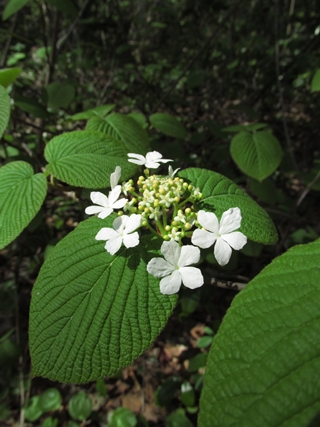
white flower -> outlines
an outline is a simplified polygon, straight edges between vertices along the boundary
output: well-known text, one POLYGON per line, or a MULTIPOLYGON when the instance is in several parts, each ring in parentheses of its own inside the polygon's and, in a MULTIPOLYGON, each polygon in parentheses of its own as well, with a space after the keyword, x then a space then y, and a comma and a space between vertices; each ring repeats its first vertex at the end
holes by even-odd
POLYGON ((145 157, 139 154, 132 153, 128 153, 128 157, 129 157, 128 161, 139 165, 145 165, 146 168, 150 168, 155 169, 159 167, 161 163, 165 163, 174 160, 168 159, 162 159, 162 155, 158 152, 156 151, 152 151, 154 152, 148 152, 145 157))
POLYGON ((126 248, 136 247, 139 243, 139 234, 135 230, 140 227, 141 223, 141 215, 133 214, 129 216, 124 215, 116 218, 113 223, 113 228, 107 228, 105 227, 100 230, 95 237, 96 240, 107 240, 105 248, 112 256, 119 250, 123 243, 126 248))
POLYGON ((92 205, 86 208, 85 211, 86 214, 90 215, 98 213, 98 217, 102 219, 106 218, 112 213, 114 209, 120 209, 124 207, 128 200, 123 198, 119 199, 121 191, 121 185, 117 185, 109 192, 108 197, 100 192, 91 192, 90 197, 93 203, 99 206, 92 205))
POLYGON ((178 168, 173 171, 173 169, 171 165, 169 165, 168 170, 168 175, 171 179, 174 178, 175 174, 179 171, 177 170, 180 170, 180 168, 178 168))
POLYGON ((110 181, 111 189, 113 190, 115 188, 119 181, 121 174, 121 168, 120 166, 116 166, 115 172, 111 173, 110 177, 110 181))
POLYGON ((194 246, 188 245, 180 247, 176 241, 173 240, 169 241, 164 241, 161 247, 161 252, 165 258, 154 258, 150 260, 147 266, 147 271, 155 277, 162 278, 160 282, 160 290, 162 294, 170 295, 179 291, 182 282, 187 287, 191 289, 197 288, 203 285, 204 281, 200 269, 193 267, 187 267, 191 264, 198 263, 200 258, 200 249, 194 246))
POLYGON ((242 219, 240 209, 236 207, 237 208, 231 208, 223 213, 220 222, 220 226, 218 219, 214 213, 202 211, 201 209, 198 213, 197 220, 204 229, 196 229, 193 233, 191 242, 201 248, 207 248, 211 246, 215 243, 214 254, 217 261, 221 266, 226 265, 230 260, 232 249, 239 250, 247 243, 247 237, 242 233, 236 230, 240 227, 242 219))

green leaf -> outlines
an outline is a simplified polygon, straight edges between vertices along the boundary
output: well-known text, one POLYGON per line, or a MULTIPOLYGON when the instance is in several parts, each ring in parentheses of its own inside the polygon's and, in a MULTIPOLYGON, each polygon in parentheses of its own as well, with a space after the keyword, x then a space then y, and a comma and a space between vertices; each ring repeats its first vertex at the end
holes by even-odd
POLYGON ((108 425, 108 427, 135 427, 137 424, 137 419, 135 415, 130 409, 122 407, 119 407, 113 411, 111 415, 111 419, 108 425))
POLYGON ((278 140, 268 131, 261 131, 253 133, 243 131, 239 133, 232 138, 230 149, 231 157, 240 169, 247 175, 260 181, 262 181, 274 172, 280 164, 282 156, 282 150, 278 140))
POLYGON ((46 0, 47 3, 56 8, 62 12, 73 17, 77 16, 78 12, 78 11, 74 4, 71 0, 46 0))
POLYGON ((154 128, 159 131, 166 135, 174 137, 180 139, 185 139, 187 135, 187 132, 184 126, 173 116, 167 113, 156 113, 151 115, 149 119, 154 128))
POLYGON ((42 393, 39 398, 39 405, 43 412, 47 412, 59 409, 62 400, 61 395, 58 389, 54 388, 49 388, 42 393))
POLYGON ((149 261, 160 250, 161 242, 158 238, 143 237, 138 247, 130 249, 123 248, 113 257, 104 248, 104 242, 96 241, 95 236, 102 227, 111 227, 116 215, 112 215, 103 220, 93 217, 83 222, 54 248, 43 266, 33 289, 30 313, 30 349, 34 374, 63 382, 82 383, 113 374, 123 367, 129 365, 148 348, 165 325, 175 306, 177 295, 167 296, 160 293, 159 280, 147 273, 146 266, 149 261))
POLYGON ((1 138, 8 124, 10 116, 10 100, 9 96, 3 86, 0 86, 0 138, 1 138))
POLYGON ((193 425, 185 413, 185 409, 179 408, 174 412, 169 415, 166 419, 166 427, 193 427, 193 425))
POLYGON ((0 249, 2 249, 16 238, 31 221, 39 210, 43 202, 46 195, 47 183, 44 175, 40 173, 34 175, 32 167, 28 163, 21 161, 16 161, 8 164, 0 168, 0 180, 1 184, 0 189, 0 249))
POLYGON ((250 179, 249 182, 249 186, 250 190, 254 196, 255 196, 260 200, 271 205, 274 205, 276 201, 277 191, 276 187, 273 181, 269 178, 260 182, 254 179, 250 179))
POLYGON ((244 131, 250 131, 259 130, 267 127, 267 124, 259 123, 255 123, 257 124, 243 125, 235 125, 226 127, 221 130, 224 132, 236 132, 236 133, 244 131))
POLYGON ((105 105, 99 106, 89 110, 83 111, 85 112, 78 113, 70 117, 71 120, 83 120, 98 116, 98 117, 102 117, 106 115, 115 108, 115 104, 107 104, 105 105))
POLYGON ((43 422, 42 426, 40 427, 57 427, 58 425, 58 419, 53 418, 51 417, 47 417, 43 422))
POLYGON ((195 372, 199 370, 201 368, 205 367, 206 365, 208 353, 200 353, 190 359, 189 362, 188 371, 191 372, 195 372))
POLYGON ((92 404, 91 400, 86 394, 84 391, 80 391, 70 399, 68 410, 71 417, 78 420, 85 420, 90 416, 92 409, 92 404))
POLYGON ((144 129, 145 129, 149 126, 148 125, 145 115, 141 113, 132 112, 127 115, 132 118, 144 129))
POLYGON ((311 82, 311 92, 313 92, 320 91, 320 69, 318 69, 314 75, 311 82))
POLYGON ((149 148, 149 141, 147 133, 141 127, 132 117, 117 113, 113 113, 104 118, 98 117, 92 117, 88 122, 86 128, 88 130, 102 132, 115 138, 122 141, 128 151, 126 152, 132 152, 145 155, 149 148))
POLYGON ((262 426, 275 427, 305 427, 320 409, 320 382, 317 374, 320 370, 320 343, 319 339, 320 321, 320 288, 319 275, 320 239, 310 244, 296 246, 277 258, 250 282, 234 299, 213 342, 209 355, 203 390, 200 403, 199 427, 258 427, 262 426))
POLYGON ((168 378, 165 382, 158 387, 155 394, 155 404, 161 407, 167 406, 171 403, 180 387, 181 384, 177 377, 173 376, 173 377, 168 378))
POLYGON ((6 88, 15 81, 17 77, 21 74, 22 70, 21 68, 8 68, 0 70, 0 85, 6 88))
POLYGON ((229 179, 217 173, 203 169, 195 168, 190 168, 177 173, 180 177, 185 178, 191 182, 191 184, 200 189, 203 195, 203 199, 197 205, 198 210, 202 209, 213 212, 220 218, 225 211, 233 207, 239 207, 242 215, 242 220, 240 229, 250 240, 268 245, 276 242, 278 238, 278 234, 274 225, 268 214, 241 189, 229 179))
POLYGON ((22 8, 30 1, 28 0, 8 0, 8 1, 4 10, 3 15, 2 17, 3 21, 7 19, 11 16, 16 13, 22 8))
POLYGON ((45 148, 45 158, 49 163, 45 170, 57 178, 71 185, 94 189, 110 186, 110 175, 115 169, 117 165, 121 167, 121 179, 124 180, 132 176, 138 168, 128 161, 127 150, 121 142, 111 137, 99 132, 83 131, 74 131, 55 137, 49 142, 45 148))
POLYGON ((28 406, 25 411, 25 417, 27 420, 32 422, 37 420, 43 413, 43 412, 39 405, 39 396, 35 396, 31 398, 31 399, 28 406))
POLYGON ((63 108, 67 108, 74 98, 75 94, 75 90, 74 86, 68 83, 60 83, 54 82, 49 84, 49 85, 45 87, 46 103, 48 107, 54 109, 63 108))
POLYGON ((47 111, 37 100, 33 99, 23 96, 16 96, 13 103, 24 111, 33 115, 36 117, 45 119, 49 117, 49 113, 47 111))
POLYGON ((186 381, 181 384, 181 394, 180 398, 183 404, 187 407, 191 407, 195 405, 195 393, 193 388, 190 382, 186 381))

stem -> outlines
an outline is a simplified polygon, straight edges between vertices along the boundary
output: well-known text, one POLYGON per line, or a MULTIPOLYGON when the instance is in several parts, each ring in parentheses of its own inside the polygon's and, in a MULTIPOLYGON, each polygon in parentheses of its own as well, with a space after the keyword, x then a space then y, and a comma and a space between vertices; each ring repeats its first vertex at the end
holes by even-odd
POLYGON ((162 236, 166 235, 166 232, 163 226, 159 220, 154 221, 156 222, 156 224, 160 231, 162 236))
POLYGON ((163 223, 164 229, 167 225, 167 222, 166 209, 164 205, 162 208, 163 216, 162 214, 163 218, 163 223))
POLYGON ((183 200, 182 202, 175 206, 176 208, 177 206, 177 210, 184 206, 186 203, 190 201, 192 204, 193 200, 191 200, 192 198, 191 194, 188 198, 183 200))
POLYGON ((150 232, 154 235, 159 238, 160 237, 159 235, 154 228, 153 229, 149 223, 148 221, 146 226, 150 232))

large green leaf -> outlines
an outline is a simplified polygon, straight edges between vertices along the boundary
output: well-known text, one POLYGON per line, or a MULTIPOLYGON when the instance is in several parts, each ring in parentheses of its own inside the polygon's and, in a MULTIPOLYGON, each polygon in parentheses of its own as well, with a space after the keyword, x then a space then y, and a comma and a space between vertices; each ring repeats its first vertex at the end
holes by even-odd
POLYGON ((230 151, 232 158, 239 168, 247 175, 260 181, 266 178, 274 172, 280 164, 282 156, 282 150, 278 140, 268 131, 263 130, 252 133, 245 131, 243 131, 234 136, 231 142, 230 151))
POLYGON ((313 92, 320 91, 320 69, 318 69, 314 75, 311 82, 311 92, 313 92))
POLYGON ((10 99, 6 91, 3 86, 0 85, 0 138, 1 138, 8 124, 10 115, 10 99))
POLYGON ((74 131, 53 138, 47 145, 45 149, 45 158, 49 163, 46 168, 47 172, 53 175, 57 178, 71 185, 89 188, 100 188, 110 186, 110 174, 115 171, 116 166, 121 166, 121 179, 124 180, 132 176, 137 171, 137 166, 127 161, 127 151, 122 142, 117 140, 112 137, 99 132, 83 131, 74 131))
POLYGON ((167 113, 155 113, 150 116, 150 121, 154 128, 163 133, 170 136, 180 139, 185 139, 187 135, 187 132, 183 125, 173 116, 167 113))
POLYGON ((47 184, 45 176, 40 173, 34 175, 32 167, 28 163, 21 161, 17 161, 8 164, 0 168, 0 180, 1 184, 0 189, 0 250, 14 240, 30 222, 39 210, 43 202, 46 195, 47 184))
POLYGON ((86 111, 78 113, 70 117, 71 120, 83 120, 92 118, 97 116, 102 117, 106 115, 115 108, 115 104, 105 104, 107 105, 102 105, 86 111))
POLYGON ((113 113, 104 118, 95 117, 90 118, 85 129, 89 130, 102 132, 115 138, 123 142, 128 152, 132 152, 141 154, 145 154, 149 149, 149 143, 148 136, 144 129, 131 117, 117 113, 113 113))
POLYGON ((34 374, 63 382, 82 383, 113 374, 123 367, 131 364, 144 350, 148 348, 165 325, 176 303, 176 296, 166 296, 160 293, 159 280, 148 274, 146 270, 146 264, 159 250, 161 243, 160 239, 145 236, 137 247, 130 249, 123 248, 113 257, 104 248, 104 242, 94 240, 95 236, 102 227, 111 227, 116 215, 114 214, 104 220, 93 217, 83 222, 60 242, 50 254, 43 266, 33 289, 30 316, 30 349, 34 374))
POLYGON ((220 218, 222 213, 232 207, 239 207, 242 215, 241 230, 250 240, 266 244, 272 244, 276 242, 278 237, 276 229, 272 221, 266 212, 242 190, 230 180, 222 175, 205 169, 191 168, 179 172, 179 176, 188 180, 196 187, 200 189, 203 195, 203 198, 196 208, 214 212, 220 218))
POLYGON ((28 0, 8 0, 8 1, 4 10, 3 15, 2 17, 3 21, 7 19, 11 16, 16 13, 22 8, 30 1, 28 0))
POLYGON ((7 87, 15 81, 22 71, 22 69, 20 68, 8 68, 0 70, 0 85, 6 88, 7 87))
POLYGON ((73 85, 69 83, 63 83, 53 82, 46 86, 45 88, 46 102, 48 107, 53 109, 62 108, 66 108, 71 102, 74 98, 75 94, 75 89, 73 85))
POLYGON ((320 324, 320 283, 319 279, 320 239, 310 244, 293 247, 288 252, 277 258, 256 277, 249 284, 234 300, 214 340, 210 351, 200 406, 199 427, 306 427, 308 423, 320 410, 320 342, 319 338, 320 324))

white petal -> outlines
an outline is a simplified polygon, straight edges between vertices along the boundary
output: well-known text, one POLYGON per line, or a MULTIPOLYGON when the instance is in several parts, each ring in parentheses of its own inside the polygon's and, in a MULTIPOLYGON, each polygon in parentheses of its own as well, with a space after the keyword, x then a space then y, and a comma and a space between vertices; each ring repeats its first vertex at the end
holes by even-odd
POLYGON ((114 203, 112 205, 113 209, 120 209, 125 206, 126 202, 127 204, 128 199, 122 198, 120 199, 114 203))
POLYGON ((137 214, 132 214, 129 218, 126 223, 126 232, 127 234, 131 233, 141 226, 141 215, 137 214))
POLYGON ((243 233, 239 232, 232 232, 234 233, 225 234, 220 237, 229 244, 233 249, 238 250, 242 249, 243 247, 247 242, 247 238, 243 233))
POLYGON ((143 156, 139 154, 132 153, 128 153, 128 157, 129 157, 128 161, 139 165, 144 165, 146 162, 146 158, 143 156), (130 158, 131 156, 131 160, 130 158))
POLYGON ((126 235, 123 238, 123 242, 126 248, 129 248, 137 246, 139 243, 139 237, 140 237, 138 232, 134 232, 134 233, 126 235))
POLYGON ((175 270, 172 274, 168 276, 163 278, 160 282, 160 292, 166 295, 170 295, 178 292, 181 286, 181 276, 178 270, 175 270))
POLYGON ((199 287, 203 285, 204 281, 204 279, 200 270, 200 269, 193 267, 181 267, 179 270, 181 275, 183 284, 187 287, 191 289, 194 289, 199 287))
POLYGON ((100 192, 91 192, 90 195, 90 197, 93 203, 94 203, 101 206, 106 207, 109 205, 107 196, 104 194, 100 192))
POLYGON ((205 228, 205 229, 214 233, 217 235, 219 231, 219 222, 217 217, 214 213, 201 210, 200 210, 197 215, 197 219, 201 226, 205 228))
POLYGON ((213 233, 203 230, 197 229, 193 232, 191 240, 192 244, 198 246, 203 249, 208 248, 214 244, 217 238, 217 236, 213 233))
POLYGON ((180 267, 188 266, 189 265, 198 263, 200 259, 200 249, 197 247, 190 245, 185 245, 187 246, 182 246, 181 251, 180 257, 177 264, 180 267))
POLYGON ((231 256, 232 250, 230 246, 223 239, 219 237, 217 240, 214 250, 214 255, 218 263, 222 266, 226 265, 229 261, 231 256))
POLYGON ((162 158, 162 157, 161 153, 160 153, 156 151, 151 151, 153 152, 148 152, 146 155, 146 159, 148 162, 157 161, 162 158))
POLYGON ((113 229, 104 227, 99 231, 95 237, 96 240, 109 240, 118 236, 118 233, 113 229))
POLYGON ((153 275, 155 277, 164 277, 170 275, 175 269, 174 267, 162 258, 158 257, 160 258, 152 258, 149 262, 147 266, 147 270, 149 274, 153 275))
POLYGON ((123 215, 116 218, 113 223, 113 227, 119 234, 120 230, 122 232, 125 227, 127 222, 129 218, 129 216, 125 215, 123 215))
POLYGON ((105 248, 111 255, 114 255, 120 248, 122 244, 122 239, 119 235, 118 237, 113 238, 106 243, 105 248))
POLYGON ((226 234, 236 230, 240 227, 242 218, 240 209, 236 207, 237 208, 231 208, 225 212, 223 214, 220 221, 220 227, 219 232, 222 236, 222 234, 226 234))
POLYGON ((147 168, 153 169, 157 169, 160 165, 161 164, 153 161, 149 161, 151 162, 146 162, 145 165, 147 168))
POLYGON ((169 165, 168 170, 168 175, 170 178, 174 178, 174 177, 178 170, 180 170, 180 168, 178 168, 173 171, 173 169, 171 165, 169 165))
POLYGON ((109 206, 113 206, 113 205, 119 198, 121 191, 121 185, 117 185, 116 187, 109 192, 108 198, 109 206))
POLYGON ((179 266, 178 265, 178 261, 180 257, 181 249, 179 245, 176 241, 172 240, 168 241, 164 241, 162 244, 161 248, 161 252, 167 262, 175 267, 179 266))
POLYGON ((98 218, 104 219, 108 216, 113 212, 113 209, 111 208, 105 208, 99 213, 98 218))
POLYGON ((90 215, 98 213, 104 210, 105 208, 101 206, 90 206, 85 209, 85 213, 88 215, 90 215))
POLYGON ((121 168, 120 166, 116 166, 115 172, 113 172, 110 176, 110 181, 111 189, 114 189, 117 184, 118 184, 121 174, 121 168))

